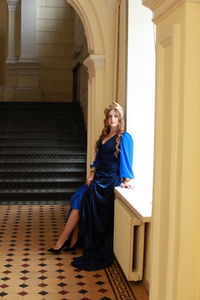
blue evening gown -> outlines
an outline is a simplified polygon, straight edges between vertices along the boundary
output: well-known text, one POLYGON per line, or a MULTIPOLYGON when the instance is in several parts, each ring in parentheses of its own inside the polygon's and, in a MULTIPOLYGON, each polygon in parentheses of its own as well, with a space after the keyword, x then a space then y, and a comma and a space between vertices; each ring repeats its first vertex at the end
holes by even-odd
POLYGON ((96 166, 96 171, 94 179, 90 185, 82 185, 71 198, 71 209, 79 209, 80 218, 79 223, 79 244, 84 249, 84 256, 74 258, 71 264, 76 268, 91 271, 97 270, 111 266, 113 259, 113 234, 114 212, 114 187, 121 185, 122 177, 134 178, 132 169, 133 153, 133 141, 131 135, 124 131, 120 144, 120 151, 117 158, 114 154, 116 143, 116 135, 103 144, 100 140, 95 160, 92 166, 96 166))

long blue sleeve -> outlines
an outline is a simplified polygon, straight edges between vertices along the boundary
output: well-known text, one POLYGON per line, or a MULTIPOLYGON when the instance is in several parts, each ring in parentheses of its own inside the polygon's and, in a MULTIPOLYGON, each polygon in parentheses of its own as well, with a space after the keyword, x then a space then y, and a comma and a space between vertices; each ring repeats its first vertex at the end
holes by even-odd
POLYGON ((133 153, 134 145, 133 140, 131 136, 128 132, 124 132, 121 139, 120 146, 120 177, 134 178, 134 176, 132 168, 133 160, 133 153))
POLYGON ((99 162, 99 155, 98 150, 95 157, 95 159, 91 165, 90 163, 90 167, 97 167, 99 162))

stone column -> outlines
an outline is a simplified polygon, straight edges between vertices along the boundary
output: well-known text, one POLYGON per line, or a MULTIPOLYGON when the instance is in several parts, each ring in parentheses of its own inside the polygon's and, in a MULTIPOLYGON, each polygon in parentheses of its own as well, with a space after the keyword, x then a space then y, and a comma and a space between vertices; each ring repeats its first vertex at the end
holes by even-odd
POLYGON ((156 104, 155 143, 154 184, 152 230, 151 275, 150 288, 150 300, 200 300, 200 257, 199 253, 200 245, 200 186, 199 182, 200 174, 200 140, 199 136, 200 122, 200 86, 199 82, 200 74, 200 36, 199 32, 200 24, 200 1, 180 0, 143 0, 143 4, 149 7, 153 12, 154 16, 153 20, 157 26, 156 51, 157 64, 156 69, 156 104))
POLYGON ((88 69, 89 76, 88 87, 88 136, 87 165, 89 172, 89 166, 91 162, 92 162, 94 158, 94 154, 95 144, 100 134, 103 127, 103 122, 104 114, 103 112, 105 107, 104 106, 105 101, 104 96, 104 88, 105 68, 104 70, 105 64, 105 55, 90 55, 84 60, 84 64, 88 69))
POLYGON ((18 61, 20 44, 20 0, 7 0, 8 8, 8 55, 6 60, 5 71, 5 87, 2 92, 2 96, 3 100, 14 100, 15 98, 15 94, 16 88, 18 84, 18 74, 16 65, 18 61))
POLYGON ((39 101, 41 98, 41 94, 39 86, 39 70, 40 66, 36 52, 36 0, 8 0, 8 22, 9 26, 8 33, 9 31, 8 42, 8 57, 6 63, 6 81, 3 98, 8 101, 10 100, 15 101, 39 101))
POLYGON ((39 86, 39 74, 40 66, 36 50, 36 0, 21 0, 21 49, 19 61, 18 65, 19 75, 19 79, 18 86, 16 90, 16 100, 23 101, 39 101, 41 98, 41 94, 39 86))
POLYGON ((8 52, 7 63, 16 63, 18 59, 19 53, 19 47, 20 27, 20 1, 18 0, 7 0, 8 8, 8 52))

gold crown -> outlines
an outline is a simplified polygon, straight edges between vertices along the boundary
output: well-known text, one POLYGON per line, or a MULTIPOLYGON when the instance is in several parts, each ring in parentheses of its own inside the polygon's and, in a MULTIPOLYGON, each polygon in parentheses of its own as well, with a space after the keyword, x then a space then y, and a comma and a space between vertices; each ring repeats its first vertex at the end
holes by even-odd
POLYGON ((117 110, 120 114, 122 118, 123 116, 123 110, 121 106, 116 102, 113 101, 104 111, 104 114, 107 115, 108 111, 113 110, 111 109, 117 110))

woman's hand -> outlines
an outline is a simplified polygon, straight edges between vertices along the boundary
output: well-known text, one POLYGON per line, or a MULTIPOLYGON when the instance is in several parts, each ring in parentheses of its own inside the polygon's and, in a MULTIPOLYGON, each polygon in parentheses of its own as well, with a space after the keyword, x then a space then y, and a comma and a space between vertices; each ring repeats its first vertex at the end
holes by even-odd
POLYGON ((95 172, 90 172, 90 174, 86 181, 86 184, 89 185, 90 185, 94 178, 95 172))
POLYGON ((134 187, 131 183, 130 179, 125 177, 123 179, 123 183, 121 185, 122 188, 133 189, 134 187))
POLYGON ((126 183, 122 183, 121 186, 122 188, 133 189, 134 187, 131 183, 127 182, 126 183))

